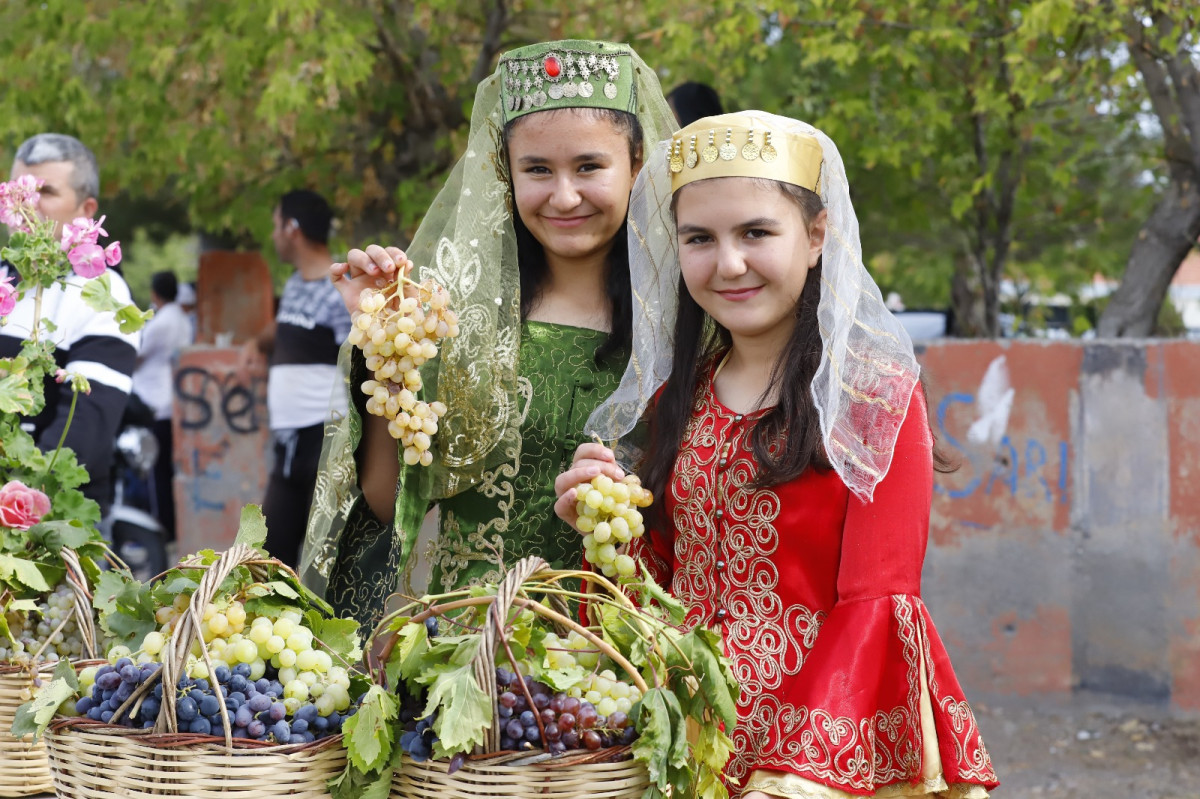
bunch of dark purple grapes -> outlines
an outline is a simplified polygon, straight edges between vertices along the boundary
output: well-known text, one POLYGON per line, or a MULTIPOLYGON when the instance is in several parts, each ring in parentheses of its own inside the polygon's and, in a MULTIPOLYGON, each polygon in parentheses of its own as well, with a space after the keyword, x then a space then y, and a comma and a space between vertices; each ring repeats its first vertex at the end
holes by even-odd
POLYGON ((134 715, 127 713, 114 722, 116 712, 142 683, 154 675, 161 666, 156 663, 149 663, 138 666, 129 658, 122 658, 112 665, 104 665, 97 670, 91 693, 80 698, 75 705, 76 712, 93 720, 107 723, 117 723, 123 726, 148 728, 154 725, 160 705, 160 697, 149 696, 144 699, 134 715))
MULTIPOLYGON (((224 728, 216 692, 221 692, 232 727, 231 737, 287 744, 305 743, 340 732, 344 719, 355 712, 354 706, 344 716, 336 711, 322 717, 313 701, 300 704, 290 716, 284 700, 284 690, 271 667, 258 681, 251 681, 249 664, 239 664, 232 669, 220 665, 215 669, 216 685, 204 679, 182 678, 176 686, 175 708, 177 727, 180 731, 204 735, 222 735, 224 728)), ((127 657, 113 665, 100 667, 91 696, 77 700, 76 711, 96 720, 131 727, 152 728, 161 706, 163 686, 160 681, 142 701, 135 713, 115 718, 115 711, 134 690, 160 668, 159 664, 134 665, 127 657)))
POLYGON ((562 692, 554 692, 549 686, 528 677, 523 678, 529 693, 528 699, 521 685, 522 676, 503 668, 496 668, 498 696, 498 721, 502 725, 500 746, 504 750, 525 750, 544 748, 554 755, 577 749, 597 750, 632 743, 638 735, 627 714, 617 711, 606 717, 600 716, 592 704, 562 692), (534 704, 530 708, 529 697, 534 704))

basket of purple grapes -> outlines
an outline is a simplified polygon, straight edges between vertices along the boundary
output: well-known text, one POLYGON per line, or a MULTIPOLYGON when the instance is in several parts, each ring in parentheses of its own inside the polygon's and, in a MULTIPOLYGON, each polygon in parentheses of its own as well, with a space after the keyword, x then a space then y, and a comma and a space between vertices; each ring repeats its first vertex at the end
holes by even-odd
POLYGON ((45 702, 61 703, 44 736, 57 796, 85 799, 116 796, 192 797, 228 793, 250 796, 328 797, 328 781, 342 772, 347 758, 340 733, 357 708, 350 698, 353 683, 362 679, 351 671, 360 654, 354 622, 326 618, 329 610, 305 591, 287 567, 240 543, 224 553, 202 553, 181 563, 153 585, 105 583, 96 593, 102 622, 118 630, 138 630, 130 645, 114 647, 106 664, 86 670, 62 697, 51 692, 45 702))
POLYGON ((686 631, 664 606, 641 604, 597 572, 552 570, 541 558, 525 558, 498 585, 424 597, 386 617, 374 633, 369 666, 376 684, 366 693, 360 713, 377 721, 369 731, 361 723, 344 736, 349 755, 348 771, 334 784, 334 798, 357 796, 390 781, 392 799, 496 797, 552 799, 637 799, 673 784, 690 796, 723 797, 719 775, 729 750, 720 749, 733 725, 737 685, 721 652, 719 638, 707 631, 686 631), (695 752, 687 730, 694 723, 708 730, 695 741, 712 752, 695 752))

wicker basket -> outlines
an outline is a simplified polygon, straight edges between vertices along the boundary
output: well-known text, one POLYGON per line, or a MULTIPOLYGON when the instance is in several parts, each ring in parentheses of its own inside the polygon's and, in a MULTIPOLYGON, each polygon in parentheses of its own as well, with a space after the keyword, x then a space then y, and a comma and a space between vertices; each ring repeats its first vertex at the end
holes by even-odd
MULTIPOLYGON (((340 734, 309 743, 281 746, 256 741, 232 739, 224 700, 220 700, 224 737, 177 732, 172 690, 166 692, 155 728, 145 730, 105 724, 84 718, 58 718, 45 734, 54 788, 61 799, 138 799, 142 797, 292 797, 310 799, 329 796, 327 782, 345 769, 346 757, 340 734)), ((203 610, 214 598, 223 580, 238 566, 247 565, 263 579, 268 566, 280 567, 277 561, 264 560, 255 550, 237 543, 208 569, 192 597, 190 608, 162 650, 161 680, 173 686, 184 669, 189 649, 199 633, 203 610)), ((153 688, 154 678, 143 683, 126 704, 131 707, 153 688)), ((206 648, 202 648, 204 660, 209 660, 206 648)))
MULTIPOLYGON (((52 792, 51 776, 45 747, 42 741, 33 741, 30 737, 16 738, 10 732, 18 708, 32 698, 37 680, 50 680, 56 663, 42 663, 35 672, 21 666, 9 665, 0 666, 0 797, 21 797, 52 792)), ((96 658, 96 638, 91 600, 82 568, 74 552, 65 548, 61 553, 75 597, 74 616, 82 631, 85 653, 88 658, 96 658)), ((87 661, 76 662, 76 669, 86 665, 87 661)))
MULTIPOLYGON (((650 784, 645 764, 632 760, 630 746, 594 751, 576 751, 555 756, 540 752, 499 752, 499 724, 492 724, 486 753, 473 755, 451 774, 449 761, 415 762, 405 754, 402 764, 393 772, 391 799, 580 799, 640 799, 650 784)), ((554 587, 563 577, 591 582, 591 589, 606 591, 635 614, 640 611, 625 595, 600 575, 577 572, 566 573, 553 571, 540 557, 525 558, 504 576, 495 597, 478 597, 451 603, 456 606, 489 605, 488 618, 473 666, 476 679, 492 700, 494 719, 498 693, 494 676, 498 650, 506 650, 502 629, 514 604, 543 616, 561 629, 575 630, 601 648, 630 678, 643 693, 649 688, 635 667, 597 635, 571 618, 564 607, 557 609, 520 597, 523 588, 535 588, 539 579, 543 587, 554 587)), ((415 624, 451 608, 447 606, 427 608, 411 618, 415 624)), ((386 660, 397 639, 394 635, 385 645, 382 660, 386 660)))

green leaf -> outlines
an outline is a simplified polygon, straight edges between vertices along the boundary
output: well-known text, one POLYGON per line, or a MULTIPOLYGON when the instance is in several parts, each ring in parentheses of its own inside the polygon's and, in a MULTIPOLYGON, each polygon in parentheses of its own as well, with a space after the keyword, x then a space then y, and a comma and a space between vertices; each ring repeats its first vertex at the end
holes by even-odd
POLYGON ((416 689, 418 685, 417 678, 430 666, 425 658, 430 649, 427 630, 423 624, 405 623, 396 633, 398 639, 389 656, 385 669, 389 686, 395 687, 400 679, 404 679, 411 689, 416 689))
POLYGON ((668 667, 681 673, 690 675, 695 679, 697 689, 692 697, 688 680, 676 680, 676 693, 682 704, 694 718, 700 718, 706 709, 710 709, 727 729, 733 729, 737 722, 736 704, 740 691, 740 687, 722 654, 720 638, 714 631, 702 628, 695 628, 677 639, 674 646, 664 646, 668 667))
POLYGON ((436 757, 471 751, 477 746, 482 746, 486 739, 486 731, 491 727, 493 710, 488 696, 479 686, 474 676, 472 664, 468 662, 458 668, 440 673, 429 689, 428 700, 423 715, 427 717, 435 711, 439 711, 434 727, 439 739, 434 752, 436 757))
POLYGON ((362 772, 369 772, 385 764, 391 755, 393 742, 389 723, 397 717, 398 705, 394 697, 380 686, 373 686, 368 692, 356 714, 345 721, 343 731, 349 760, 362 772))
MULTIPOLYGON (((665 791, 670 783, 670 754, 673 749, 676 732, 676 722, 669 708, 669 702, 676 702, 674 695, 663 689, 655 688, 644 694, 638 705, 636 726, 640 734, 632 746, 635 759, 645 764, 652 784, 665 791)), ((686 736, 686 728, 680 731, 686 736)), ((682 713, 679 720, 682 724, 682 713)))
POLYGON ((35 562, 14 555, 0 554, 0 579, 9 582, 14 580, 32 590, 44 592, 50 591, 51 587, 46 581, 35 562))
POLYGON ((99 312, 117 312, 125 306, 113 297, 111 291, 111 277, 107 272, 97 277, 87 281, 82 288, 82 298, 89 307, 99 312))
POLYGON ((153 317, 154 312, 151 308, 144 311, 138 309, 136 305, 130 304, 122 307, 116 312, 115 317, 119 325, 121 332, 128 334, 135 332, 143 328, 148 321, 153 317))
POLYGON ((390 795, 393 770, 391 766, 364 774, 349 760, 345 769, 340 776, 330 781, 328 785, 332 799, 387 799, 390 795))
POLYGON ((260 506, 255 504, 247 504, 242 510, 237 535, 234 542, 244 544, 265 553, 264 545, 267 535, 266 523, 260 506))
POLYGON ((670 621, 677 626, 682 626, 686 617, 686 610, 681 603, 658 584, 643 563, 642 568, 642 582, 634 587, 639 588, 639 604, 645 606, 654 603, 666 611, 670 621))
POLYGON ((34 394, 30 388, 30 382, 26 373, 10 373, 0 380, 0 412, 29 416, 34 415, 39 409, 35 407, 36 403, 34 394))
POLYGON ((101 540, 99 534, 92 528, 88 528, 75 519, 69 520, 47 521, 40 522, 29 529, 30 540, 42 546, 49 552, 56 552, 63 547, 74 550, 89 542, 101 540))
POLYGON ((292 601, 299 601, 301 597, 299 593, 287 583, 282 581, 277 580, 266 583, 266 587, 276 594, 292 601))
POLYGON ((305 623, 312 630, 315 637, 323 648, 351 664, 357 663, 362 657, 361 643, 358 622, 352 619, 343 619, 329 618, 315 610, 309 610, 305 615, 305 623))
POLYGON ((17 709, 12 726, 12 734, 17 737, 32 735, 36 741, 42 735, 62 703, 74 697, 77 689, 77 682, 73 688, 71 681, 61 678, 57 678, 40 689, 31 701, 22 705, 17 709))
POLYGON ((134 649, 138 648, 146 634, 158 627, 154 616, 157 605, 153 600, 150 586, 140 583, 126 570, 110 570, 102 573, 94 592, 93 605, 99 612, 101 625, 111 638, 134 649))

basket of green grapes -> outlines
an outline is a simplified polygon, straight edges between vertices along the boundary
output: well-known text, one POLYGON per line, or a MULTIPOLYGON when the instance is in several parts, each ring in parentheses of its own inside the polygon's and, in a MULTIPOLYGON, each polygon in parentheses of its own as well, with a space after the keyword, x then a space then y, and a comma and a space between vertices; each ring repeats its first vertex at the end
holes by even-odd
POLYGON ((0 797, 21 797, 51 791, 51 778, 44 744, 32 736, 11 733, 21 706, 31 700, 52 677, 53 670, 62 663, 68 668, 80 668, 96 656, 97 646, 88 573, 83 564, 85 560, 93 573, 96 568, 87 557, 68 547, 56 547, 62 540, 61 532, 50 525, 28 536, 20 559, 13 555, 1 555, 3 570, 10 579, 0 580, 0 797))
POLYGON ((119 575, 107 576, 96 591, 101 623, 126 644, 112 649, 105 665, 84 670, 75 682, 66 673, 33 702, 29 711, 43 726, 57 796, 79 799, 119 796, 196 797, 223 794, 300 797, 328 797, 327 781, 342 771, 346 760, 340 733, 356 712, 350 694, 366 688, 365 680, 352 669, 361 656, 355 622, 329 618, 328 607, 304 590, 289 568, 240 542, 224 553, 202 552, 185 560, 149 586, 119 575))
POLYGON ((567 799, 591 797, 639 799, 667 794, 712 798, 726 796, 719 776, 728 757, 738 689, 715 633, 702 629, 684 631, 680 606, 650 583, 627 581, 623 588, 596 572, 552 570, 541 558, 525 558, 496 585, 424 597, 386 617, 375 632, 368 662, 375 684, 365 695, 356 728, 347 732, 348 769, 332 786, 334 798, 378 794, 380 782, 390 782, 392 799, 496 797, 567 799))

